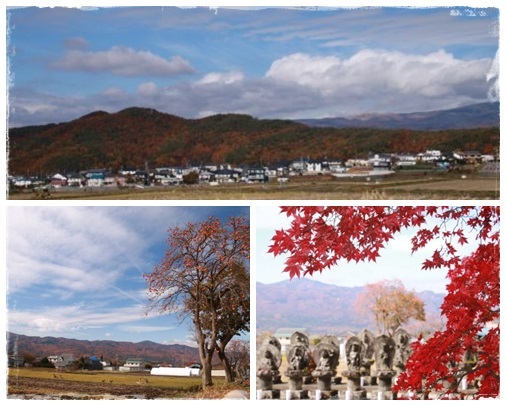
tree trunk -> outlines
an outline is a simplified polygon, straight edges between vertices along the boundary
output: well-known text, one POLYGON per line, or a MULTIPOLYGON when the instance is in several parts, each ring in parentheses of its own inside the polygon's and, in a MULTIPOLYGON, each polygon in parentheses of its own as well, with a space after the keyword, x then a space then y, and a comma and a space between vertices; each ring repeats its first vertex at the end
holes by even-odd
POLYGON ((213 351, 206 351, 205 346, 199 344, 199 352, 202 365, 202 384, 203 388, 213 386, 212 377, 212 359, 213 351))
POLYGON ((229 383, 232 383, 234 378, 232 368, 224 352, 221 348, 218 348, 218 355, 222 364, 223 365, 226 377, 226 381, 229 383))

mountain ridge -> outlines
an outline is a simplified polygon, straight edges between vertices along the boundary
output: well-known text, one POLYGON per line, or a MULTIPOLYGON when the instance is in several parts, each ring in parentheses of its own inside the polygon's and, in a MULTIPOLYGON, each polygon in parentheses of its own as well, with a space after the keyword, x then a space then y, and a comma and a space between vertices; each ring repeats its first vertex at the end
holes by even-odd
POLYGON ((146 340, 136 343, 125 341, 101 340, 84 340, 47 336, 42 337, 38 336, 29 336, 11 332, 7 332, 7 350, 8 354, 13 354, 15 345, 19 354, 28 353, 38 358, 65 353, 72 353, 75 358, 88 355, 101 357, 105 360, 116 360, 125 361, 127 358, 134 357, 142 358, 150 362, 166 362, 175 365, 184 365, 199 359, 198 348, 179 344, 161 344, 146 340))
POLYGON ((434 130, 499 126, 499 102, 485 102, 451 109, 439 110, 422 111, 407 113, 368 113, 352 116, 344 117, 327 117, 319 119, 308 119, 296 120, 299 122, 314 127, 328 127, 335 128, 362 127, 380 129, 399 129, 408 128, 414 130, 434 130))
POLYGON ((376 153, 418 153, 429 149, 448 150, 478 150, 485 154, 496 149, 499 144, 499 127, 494 127, 452 130, 428 131, 389 129, 312 127, 294 120, 258 119, 244 114, 220 114, 199 119, 188 119, 143 107, 131 107, 115 113, 97 111, 68 122, 38 126, 11 128, 8 133, 8 173, 14 176, 66 174, 96 168, 106 168, 116 173, 120 168, 145 168, 147 163, 151 168, 171 166, 186 167, 195 165, 228 163, 234 165, 272 165, 305 157, 313 159, 363 157, 372 151, 376 153))
MULTIPOLYGON (((339 334, 345 331, 353 331, 357 332, 364 328, 368 328, 372 331, 376 328, 356 313, 353 307, 358 294, 362 293, 364 288, 360 286, 352 287, 344 287, 312 280, 305 278, 301 278, 267 284, 259 282, 256 283, 257 298, 257 334, 268 331, 274 333, 280 328, 306 327, 313 334, 339 334)), ((415 294, 424 301, 427 318, 435 318, 440 312, 439 308, 445 295, 425 290, 415 294)))

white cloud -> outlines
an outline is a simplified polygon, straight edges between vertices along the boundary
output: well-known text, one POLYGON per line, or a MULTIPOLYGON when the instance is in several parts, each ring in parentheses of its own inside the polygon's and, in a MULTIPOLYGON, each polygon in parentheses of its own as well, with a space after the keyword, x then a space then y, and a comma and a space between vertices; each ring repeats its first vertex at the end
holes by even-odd
POLYGON ((245 79, 244 75, 238 71, 227 72, 223 73, 215 72, 207 74, 201 79, 194 84, 198 85, 221 84, 221 85, 225 84, 226 85, 241 81, 245 79))
POLYGON ((101 72, 110 72, 116 75, 123 76, 143 76, 147 75, 162 76, 169 76, 186 73, 193 73, 194 69, 189 62, 179 56, 175 56, 170 59, 166 59, 149 51, 138 51, 128 47, 115 46, 106 51, 87 52, 79 50, 72 50, 67 52, 64 56, 53 63, 52 66, 57 69, 79 71, 85 71, 94 73, 101 72))
POLYGON ((8 211, 7 262, 9 289, 14 292, 38 284, 80 292, 90 289, 104 290, 111 284, 127 269, 133 265, 129 258, 138 255, 146 246, 145 240, 132 229, 133 225, 124 220, 120 221, 110 214, 114 209, 106 209, 98 207, 10 207, 8 211))
POLYGON ((8 331, 14 331, 20 334, 32 334, 34 335, 45 334, 51 335, 64 333, 72 331, 83 331, 91 329, 109 328, 122 323, 130 323, 143 320, 142 309, 139 305, 114 309, 99 308, 97 304, 93 305, 81 303, 70 306, 56 306, 49 308, 43 308, 19 310, 14 309, 8 312, 7 316, 8 324, 8 331))
POLYGON ((493 59, 462 60, 443 50, 422 55, 371 49, 364 49, 349 57, 311 55, 300 53, 293 54, 274 60, 263 77, 247 77, 239 71, 213 72, 192 83, 186 82, 168 86, 160 86, 152 82, 141 83, 135 91, 130 93, 117 88, 110 89, 105 93, 82 98, 56 97, 32 92, 26 89, 13 88, 10 106, 10 126, 67 121, 96 110, 114 112, 130 106, 147 106, 165 112, 188 118, 195 118, 216 113, 242 113, 261 118, 281 118, 292 119, 346 116, 372 112, 381 113, 390 112, 394 113, 424 111, 450 108, 487 101, 491 84, 498 92, 498 81, 494 79, 493 59))
POLYGON ((172 327, 154 326, 132 325, 124 325, 117 328, 120 330, 133 333, 146 333, 157 332, 174 330, 177 327, 171 326, 172 327))
MULTIPOLYGON (((321 95, 338 103, 344 103, 345 99, 351 97, 376 98, 385 97, 390 100, 396 97, 404 99, 408 97, 415 99, 434 98, 476 97, 475 86, 481 84, 483 91, 485 87, 486 75, 491 63, 490 59, 483 59, 471 61, 459 60, 443 50, 425 55, 406 54, 399 52, 368 49, 360 51, 347 59, 339 58, 335 56, 315 56, 297 53, 284 57, 273 62, 265 76, 277 81, 310 88, 319 91, 321 95)), ((401 106, 393 106, 397 109, 401 106)))
POLYGON ((146 82, 148 83, 143 83, 139 85, 137 90, 140 95, 146 97, 154 96, 158 93, 158 89, 156 84, 153 82, 146 82))
POLYGON ((64 39, 64 44, 65 48, 70 49, 85 49, 89 48, 89 44, 87 40, 85 38, 79 37, 73 37, 65 40, 64 39))

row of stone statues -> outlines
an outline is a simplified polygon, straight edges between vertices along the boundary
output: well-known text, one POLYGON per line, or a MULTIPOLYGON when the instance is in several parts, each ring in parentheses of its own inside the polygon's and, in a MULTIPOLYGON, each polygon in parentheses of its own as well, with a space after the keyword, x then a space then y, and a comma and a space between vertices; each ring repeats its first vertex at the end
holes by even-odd
MULTIPOLYGON (((358 335, 350 337, 346 342, 344 347, 347 369, 342 374, 347 380, 347 389, 353 398, 365 398, 365 391, 362 386, 363 377, 374 377, 377 381, 378 391, 387 392, 391 390, 392 377, 403 370, 410 353, 411 336, 404 330, 400 328, 393 337, 382 335, 375 337, 369 330, 363 330, 358 335), (374 363, 375 371, 371 373, 371 367, 374 363)), ((330 396, 332 395, 332 384, 336 378, 340 357, 340 344, 337 338, 330 335, 324 336, 316 346, 311 354, 308 337, 296 331, 291 337, 289 346, 287 350, 287 366, 285 374, 288 379, 288 388, 302 398, 304 396, 303 387, 304 382, 316 378, 317 388, 330 396)), ((277 337, 271 336, 262 343, 257 355, 257 366, 258 388, 262 390, 271 391, 274 383, 281 383, 281 379, 279 369, 281 365, 281 345, 277 337)))

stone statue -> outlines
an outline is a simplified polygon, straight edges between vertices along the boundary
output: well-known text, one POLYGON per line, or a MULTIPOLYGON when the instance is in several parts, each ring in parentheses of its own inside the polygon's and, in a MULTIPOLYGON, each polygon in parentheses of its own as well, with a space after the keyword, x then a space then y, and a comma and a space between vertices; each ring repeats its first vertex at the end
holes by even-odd
POLYGON ((363 345, 361 341, 357 336, 352 336, 346 343, 345 349, 346 351, 346 355, 348 370, 353 371, 360 371, 362 364, 362 355, 364 352, 363 345))
POLYGON ((291 346, 298 345, 302 345, 306 347, 307 348, 309 348, 309 341, 308 337, 304 334, 299 332, 294 332, 291 337, 290 340, 290 344, 291 346))
POLYGON ((376 337, 373 343, 375 357, 376 373, 378 381, 378 391, 383 393, 391 391, 392 382, 392 378, 395 374, 393 366, 395 351, 395 341, 390 337, 381 334, 380 336, 376 337))
POLYGON ((268 390, 272 390, 273 381, 273 377, 278 376, 279 374, 279 368, 281 364, 281 354, 278 348, 270 343, 266 345, 262 345, 257 355, 257 376, 259 379, 259 389, 268 390))
POLYGON ((314 351, 314 356, 317 366, 312 373, 313 376, 317 378, 318 388, 325 391, 330 391, 331 379, 337 374, 336 369, 339 363, 339 347, 328 340, 324 340, 317 344, 314 351))
POLYGON ((274 346, 277 347, 280 352, 281 352, 281 344, 279 340, 274 336, 269 336, 263 341, 262 345, 267 345, 269 344, 274 346))
MULTIPOLYGON (((274 336, 269 336, 264 340, 262 344, 263 346, 270 345, 274 346, 279 352, 281 354, 282 347, 280 341, 274 336)), ((273 377, 272 377, 274 385, 275 384, 282 383, 281 380, 281 376, 278 370, 274 373, 273 371, 273 377)))
POLYGON ((350 337, 345 344, 346 358, 348 370, 342 372, 342 375, 347 378, 347 389, 348 393, 352 394, 352 399, 366 399, 367 392, 361 387, 361 378, 365 372, 365 370, 362 365, 362 356, 364 352, 364 345, 360 339, 356 336, 350 337))
POLYGON ((372 365, 374 361, 374 349, 373 344, 374 340, 374 336, 369 330, 365 329, 359 333, 357 337, 360 339, 363 344, 363 351, 361 355, 362 365, 370 370, 370 365, 372 365))
POLYGON ((395 353, 393 365, 395 369, 399 372, 401 372, 405 370, 406 363, 408 359, 412 352, 411 346, 412 336, 403 329, 398 329, 395 333, 393 337, 395 344, 395 353))
POLYGON ((381 335, 375 338, 374 345, 374 349, 376 365, 376 371, 391 371, 393 367, 393 363, 395 351, 395 343, 393 339, 384 335, 381 335))
POLYGON ((302 390, 302 383, 304 375, 307 375, 307 370, 309 362, 310 357, 310 353, 308 348, 303 344, 295 344, 290 347, 287 354, 288 366, 285 374, 289 379, 289 389, 296 391, 302 390))

